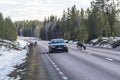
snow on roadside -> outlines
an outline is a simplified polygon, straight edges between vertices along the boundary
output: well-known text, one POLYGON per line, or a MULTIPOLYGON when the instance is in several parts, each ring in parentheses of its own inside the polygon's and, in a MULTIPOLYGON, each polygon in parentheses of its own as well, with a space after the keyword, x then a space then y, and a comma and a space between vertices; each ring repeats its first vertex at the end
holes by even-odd
POLYGON ((97 41, 98 41, 98 39, 94 39, 90 41, 94 43, 97 41))
MULTIPOLYGON (((113 48, 112 43, 116 42, 120 40, 120 37, 102 37, 101 39, 97 38, 98 39, 94 39, 90 41, 88 41, 90 42, 84 45, 97 47, 106 48, 111 48, 109 49, 113 48)), ((72 40, 68 42, 69 43, 67 44, 76 45, 76 42, 75 42, 72 40)), ((116 49, 120 50, 120 46, 117 46, 116 49)))
POLYGON ((25 47, 29 45, 29 43, 23 40, 18 39, 17 41, 20 45, 18 46, 21 47, 23 49, 25 47))
POLYGON ((19 75, 17 79, 12 78, 8 76, 6 75, 8 75, 13 71, 15 70, 15 66, 18 65, 23 64, 21 63, 25 62, 25 60, 27 56, 26 54, 28 53, 28 49, 26 47, 24 50, 23 47, 25 47, 27 43, 26 41, 18 40, 18 44, 19 43, 21 48, 22 48, 22 50, 18 51, 20 50, 9 49, 11 50, 6 50, 4 46, 0 47, 0 55, 1 53, 0 58, 0 80, 19 80, 20 79, 19 75))
POLYGON ((89 44, 86 45, 97 47, 108 48, 113 48, 113 45, 112 44, 120 40, 120 37, 103 37, 100 39, 95 39, 91 40, 89 44))

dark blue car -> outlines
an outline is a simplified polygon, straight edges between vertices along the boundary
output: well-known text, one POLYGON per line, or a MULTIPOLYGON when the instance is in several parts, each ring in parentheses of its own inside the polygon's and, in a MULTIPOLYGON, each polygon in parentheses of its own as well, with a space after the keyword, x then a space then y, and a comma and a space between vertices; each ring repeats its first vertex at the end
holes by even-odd
POLYGON ((53 53, 55 51, 59 51, 68 52, 68 49, 65 42, 64 43, 64 39, 52 39, 49 44, 49 53, 53 53))

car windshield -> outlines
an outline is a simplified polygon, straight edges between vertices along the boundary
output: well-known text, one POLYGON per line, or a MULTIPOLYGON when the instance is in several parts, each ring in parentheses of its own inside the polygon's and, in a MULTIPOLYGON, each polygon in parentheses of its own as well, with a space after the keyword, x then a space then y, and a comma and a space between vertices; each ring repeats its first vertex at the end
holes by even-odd
POLYGON ((65 43, 63 39, 53 39, 55 40, 51 40, 51 44, 61 43, 65 43))

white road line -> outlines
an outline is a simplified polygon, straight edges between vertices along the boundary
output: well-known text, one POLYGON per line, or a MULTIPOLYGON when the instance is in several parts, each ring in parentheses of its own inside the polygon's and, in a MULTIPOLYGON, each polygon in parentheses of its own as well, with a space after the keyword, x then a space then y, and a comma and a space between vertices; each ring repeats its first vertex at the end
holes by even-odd
POLYGON ((53 63, 52 59, 50 62, 53 63))
POLYGON ((60 71, 60 68, 56 68, 57 71, 60 71))
POLYGON ((68 80, 68 78, 67 77, 63 77, 63 80, 68 80))
POLYGON ((59 71, 59 74, 63 75, 63 72, 59 71))
POLYGON ((54 61, 52 64, 55 65, 54 61))
POLYGON ((48 55, 48 54, 45 53, 46 56, 50 62, 55 68, 60 75, 63 80, 68 80, 68 79, 60 69, 59 67, 58 69, 58 67, 54 62, 48 55))
POLYGON ((59 66, 55 65, 53 66, 56 68, 59 66))
POLYGON ((109 58, 105 58, 105 59, 111 61, 115 61, 113 59, 109 58))

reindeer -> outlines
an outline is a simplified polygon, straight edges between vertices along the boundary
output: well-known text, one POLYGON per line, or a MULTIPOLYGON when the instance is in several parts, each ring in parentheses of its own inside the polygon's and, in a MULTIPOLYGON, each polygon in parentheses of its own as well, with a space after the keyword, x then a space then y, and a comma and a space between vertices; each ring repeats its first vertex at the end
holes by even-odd
POLYGON ((77 50, 82 50, 82 47, 85 51, 86 50, 86 46, 84 45, 82 44, 84 43, 78 42, 77 43, 77 50))

